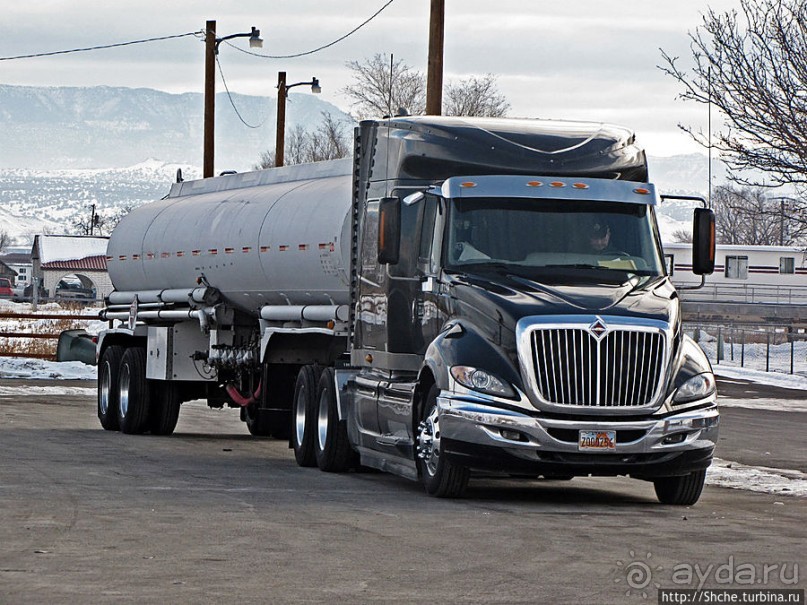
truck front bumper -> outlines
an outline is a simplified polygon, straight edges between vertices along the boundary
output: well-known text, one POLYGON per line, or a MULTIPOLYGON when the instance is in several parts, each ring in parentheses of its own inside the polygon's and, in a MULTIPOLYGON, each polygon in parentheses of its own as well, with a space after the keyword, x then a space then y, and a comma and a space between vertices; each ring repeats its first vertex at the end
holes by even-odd
POLYGON ((719 414, 716 405, 659 418, 649 416, 640 420, 599 419, 573 420, 529 415, 492 406, 487 402, 475 401, 464 395, 460 398, 444 391, 437 399, 442 451, 450 460, 469 468, 500 471, 512 474, 561 475, 597 475, 604 476, 625 475, 648 479, 657 477, 683 475, 706 468, 710 465, 718 434, 719 414), (615 447, 605 451, 580 450, 579 445, 580 431, 616 431, 615 447))

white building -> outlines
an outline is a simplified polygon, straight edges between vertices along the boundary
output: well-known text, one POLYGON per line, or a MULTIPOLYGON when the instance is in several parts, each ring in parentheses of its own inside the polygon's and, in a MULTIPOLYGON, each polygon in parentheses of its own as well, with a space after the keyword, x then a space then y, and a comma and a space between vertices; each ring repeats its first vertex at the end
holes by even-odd
POLYGON ((32 250, 33 276, 38 279, 50 297, 54 296, 60 281, 69 276, 75 276, 81 283, 81 287, 96 291, 96 299, 101 300, 111 292, 113 287, 107 271, 106 254, 108 237, 36 235, 32 250))

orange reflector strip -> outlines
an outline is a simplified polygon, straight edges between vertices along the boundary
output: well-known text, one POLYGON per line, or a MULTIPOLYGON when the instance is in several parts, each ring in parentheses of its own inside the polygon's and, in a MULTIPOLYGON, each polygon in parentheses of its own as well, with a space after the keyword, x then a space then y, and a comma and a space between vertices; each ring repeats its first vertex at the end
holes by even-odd
POLYGON ((642 195, 646 195, 650 193, 650 190, 645 188, 635 188, 633 191, 638 194, 642 195))
POLYGON ((209 254, 213 255, 217 255, 218 251, 217 249, 210 249, 208 250, 209 254))
POLYGON ((581 183, 577 182, 579 183, 574 183, 572 186, 577 189, 588 189, 589 187, 590 186, 584 183, 581 183))
POLYGON ((333 320, 329 320, 326 325, 328 329, 334 329, 335 325, 335 323, 333 320))
POLYGON ((551 187, 560 188, 565 187, 566 185, 564 182, 556 181, 552 182, 550 184, 551 187))
POLYGON ((527 182, 527 184, 528 187, 538 187, 543 186, 543 182, 539 181, 531 181, 527 182))
POLYGON ((477 186, 478 185, 474 182, 473 182, 467 181, 469 182, 462 182, 460 185, 461 187, 466 188, 472 188, 477 186))

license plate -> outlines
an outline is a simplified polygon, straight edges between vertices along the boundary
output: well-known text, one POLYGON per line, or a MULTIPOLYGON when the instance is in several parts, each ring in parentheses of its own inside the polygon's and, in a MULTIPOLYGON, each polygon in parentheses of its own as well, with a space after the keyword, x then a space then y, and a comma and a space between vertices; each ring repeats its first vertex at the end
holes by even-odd
POLYGON ((581 451, 607 451, 616 449, 616 431, 592 431, 580 430, 578 448, 581 451))

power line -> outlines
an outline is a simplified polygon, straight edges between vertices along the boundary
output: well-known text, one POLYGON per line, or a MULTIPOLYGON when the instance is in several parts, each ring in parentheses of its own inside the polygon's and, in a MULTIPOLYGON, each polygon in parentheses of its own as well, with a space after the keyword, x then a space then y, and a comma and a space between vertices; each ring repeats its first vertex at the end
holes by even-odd
POLYGON ((192 36, 200 37, 204 35, 204 31, 196 31, 182 34, 143 39, 119 43, 89 47, 40 53, 5 57, 0 57, 0 61, 4 61, 22 59, 44 57, 66 54, 106 49, 153 42, 192 36))
POLYGON ((242 116, 235 103, 226 81, 218 54, 216 57, 216 61, 223 84, 230 103, 240 121, 249 128, 254 129, 260 128, 265 123, 268 118, 268 112, 263 121, 256 125, 249 124, 242 116))
POLYGON ((310 55, 333 46, 347 38, 369 23, 390 5, 395 0, 388 0, 385 4, 372 15, 359 25, 341 37, 329 43, 311 50, 293 54, 283 55, 266 55, 240 48, 227 41, 224 42, 243 53, 262 58, 271 59, 284 59, 295 58, 310 55))

